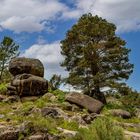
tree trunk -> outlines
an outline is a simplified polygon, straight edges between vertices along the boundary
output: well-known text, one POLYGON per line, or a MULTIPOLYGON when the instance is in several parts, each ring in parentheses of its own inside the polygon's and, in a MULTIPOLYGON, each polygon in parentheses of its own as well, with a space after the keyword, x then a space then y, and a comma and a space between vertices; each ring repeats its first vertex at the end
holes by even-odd
POLYGON ((104 94, 102 94, 104 93, 100 91, 100 87, 98 86, 97 85, 93 91, 92 89, 92 96, 96 99, 100 101, 104 104, 106 104, 106 99, 104 94))

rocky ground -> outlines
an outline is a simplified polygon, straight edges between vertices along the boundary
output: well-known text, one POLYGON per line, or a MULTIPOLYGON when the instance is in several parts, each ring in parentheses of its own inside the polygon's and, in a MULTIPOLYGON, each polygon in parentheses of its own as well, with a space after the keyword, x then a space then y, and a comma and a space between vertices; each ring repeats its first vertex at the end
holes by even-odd
MULTIPOLYGON (((98 102, 96 102, 96 108, 88 105, 81 97, 78 103, 81 106, 78 106, 74 103, 77 97, 73 96, 75 100, 73 100, 66 94, 61 91, 57 90, 57 91, 51 93, 47 93, 40 97, 33 96, 29 97, 20 98, 17 96, 10 96, 8 97, 4 95, 0 95, 0 140, 91 140, 95 139, 100 140, 119 140, 123 139, 130 140, 140 140, 140 110, 137 106, 133 112, 130 110, 122 107, 122 103, 117 99, 113 97, 108 97, 107 100, 108 104, 104 106, 98 102)), ((92 100, 89 101, 92 102, 92 100)))

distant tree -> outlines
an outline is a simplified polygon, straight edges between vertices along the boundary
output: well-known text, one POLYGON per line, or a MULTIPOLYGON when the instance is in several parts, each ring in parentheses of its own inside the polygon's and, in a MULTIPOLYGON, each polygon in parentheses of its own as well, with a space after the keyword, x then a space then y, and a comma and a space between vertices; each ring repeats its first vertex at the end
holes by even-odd
POLYGON ((61 66, 66 67, 66 70, 69 71, 69 76, 67 79, 67 83, 71 84, 75 88, 81 89, 91 96, 93 96, 101 101, 105 103, 105 98, 102 92, 101 93, 101 88, 105 87, 110 86, 110 81, 119 82, 124 79, 128 79, 133 70, 133 65, 129 63, 128 55, 130 50, 124 47, 125 41, 123 40, 115 34, 116 28, 114 24, 108 22, 100 17, 96 16, 92 16, 92 14, 84 14, 78 21, 67 33, 65 39, 61 41, 61 49, 62 49, 61 53, 65 58, 61 66))
POLYGON ((51 90, 54 90, 59 89, 59 88, 61 84, 61 75, 58 75, 54 74, 51 78, 49 82, 51 90))
POLYGON ((18 52, 19 46, 9 37, 4 37, 4 38, 0 44, 0 81, 2 81, 3 75, 6 70, 7 73, 7 67, 9 62, 12 58, 18 56, 19 54, 19 50, 18 52))

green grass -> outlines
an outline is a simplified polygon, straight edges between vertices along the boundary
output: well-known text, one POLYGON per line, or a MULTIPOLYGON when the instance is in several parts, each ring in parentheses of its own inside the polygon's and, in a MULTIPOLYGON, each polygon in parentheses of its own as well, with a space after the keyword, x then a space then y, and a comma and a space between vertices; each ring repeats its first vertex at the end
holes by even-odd
POLYGON ((103 117, 105 118, 99 118, 94 121, 89 127, 90 128, 80 128, 78 132, 79 132, 73 140, 124 140, 123 131, 120 127, 113 125, 112 119, 111 121, 110 119, 103 117))

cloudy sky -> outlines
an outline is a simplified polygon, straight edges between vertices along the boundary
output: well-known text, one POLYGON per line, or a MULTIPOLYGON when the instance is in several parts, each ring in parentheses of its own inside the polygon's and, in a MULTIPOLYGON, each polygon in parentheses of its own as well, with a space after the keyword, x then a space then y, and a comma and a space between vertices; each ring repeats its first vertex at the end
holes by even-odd
POLYGON ((64 77, 67 73, 58 65, 63 59, 60 53, 60 40, 64 39, 66 31, 71 28, 72 25, 75 24, 78 19, 82 14, 90 12, 94 15, 98 15, 105 18, 109 21, 114 23, 117 27, 117 34, 123 38, 127 43, 126 47, 131 48, 130 61, 135 64, 134 71, 129 80, 127 81, 130 86, 139 91, 140 91, 140 45, 140 0, 23 0, 25 1, 17 0, 0 0, 0 40, 2 40, 3 36, 9 36, 13 38, 20 46, 21 55, 23 56, 37 58, 41 60, 44 64, 46 70, 45 72, 45 76, 48 80, 54 73, 58 74, 62 74, 64 77))

